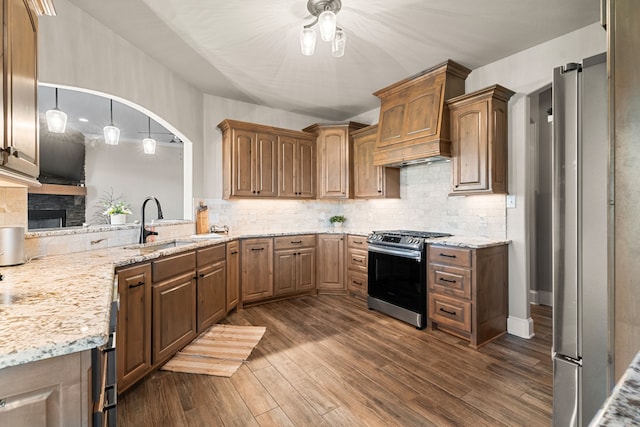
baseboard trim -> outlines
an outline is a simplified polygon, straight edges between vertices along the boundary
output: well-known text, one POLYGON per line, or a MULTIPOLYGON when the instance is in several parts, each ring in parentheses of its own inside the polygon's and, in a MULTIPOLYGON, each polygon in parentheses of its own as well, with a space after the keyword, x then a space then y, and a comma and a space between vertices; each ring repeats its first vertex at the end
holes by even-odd
POLYGON ((553 306, 553 296, 552 292, 548 291, 538 291, 538 304, 543 305, 549 306, 553 306))
POLYGON ((523 338, 528 339, 534 338, 534 323, 532 318, 525 319, 509 316, 507 319, 507 333, 523 338))

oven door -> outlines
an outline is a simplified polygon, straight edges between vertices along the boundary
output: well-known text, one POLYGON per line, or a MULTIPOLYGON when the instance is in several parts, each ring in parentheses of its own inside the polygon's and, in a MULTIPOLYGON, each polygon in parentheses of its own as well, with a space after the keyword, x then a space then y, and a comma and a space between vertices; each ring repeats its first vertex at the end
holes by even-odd
POLYGON ((426 314, 426 269, 423 262, 424 257, 422 252, 370 245, 368 255, 369 268, 368 273, 368 294, 372 297, 417 313, 426 314))

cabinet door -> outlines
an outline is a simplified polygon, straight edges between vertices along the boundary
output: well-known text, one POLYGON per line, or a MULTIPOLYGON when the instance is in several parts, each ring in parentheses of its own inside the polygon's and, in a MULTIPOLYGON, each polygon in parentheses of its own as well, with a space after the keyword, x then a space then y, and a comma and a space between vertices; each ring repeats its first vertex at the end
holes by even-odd
POLYGON ((274 135, 258 133, 254 152, 252 156, 255 160, 255 169, 253 189, 255 195, 265 197, 272 197, 276 196, 278 192, 277 183, 278 172, 277 153, 277 139, 274 135))
POLYGON ((279 295, 294 292, 296 289, 297 274, 296 276, 297 249, 291 249, 287 250, 276 250, 274 256, 274 295, 279 295))
POLYGON ((296 173, 297 165, 296 167, 297 160, 296 158, 298 146, 297 140, 291 137, 281 136, 278 140, 278 196, 285 197, 297 197, 296 173))
POLYGON ((489 105, 487 100, 465 105, 455 109, 451 114, 452 126, 452 139, 453 161, 452 171, 453 191, 479 191, 488 189, 488 143, 487 122, 489 105))
POLYGON ((342 234, 324 234, 318 236, 318 248, 317 287, 319 292, 324 292, 345 293, 346 288, 344 278, 345 271, 344 266, 344 240, 342 234))
POLYGON ((316 285, 316 270, 315 266, 316 256, 316 252, 314 248, 304 248, 298 250, 296 254, 296 263, 297 267, 296 272, 297 277, 296 282, 296 291, 307 291, 315 289, 316 285))
POLYGON ((37 91, 37 18, 26 0, 7 0, 5 12, 6 38, 5 44, 6 48, 3 55, 5 71, 4 93, 5 101, 5 138, 4 147, 10 151, 3 153, 3 163, 6 167, 36 178, 39 174, 38 122, 37 91))
POLYGON ((349 143, 346 130, 341 128, 335 129, 328 128, 321 130, 318 139, 318 152, 319 170, 318 177, 319 183, 318 198, 338 198, 343 199, 349 197, 348 191, 349 185, 349 143))
POLYGON ((120 307, 118 313, 116 342, 117 372, 117 380, 119 391, 123 391, 150 371, 152 363, 151 354, 151 268, 150 263, 138 266, 117 270, 118 282, 118 290, 120 298, 120 307))
POLYGON ((315 164, 315 156, 314 152, 315 144, 313 140, 298 140, 297 158, 296 160, 297 170, 296 176, 298 197, 314 198, 316 186, 315 178, 316 174, 315 164))
POLYGON ((383 180, 384 178, 383 167, 373 165, 373 154, 375 147, 377 136, 375 132, 364 136, 354 138, 354 197, 361 198, 373 198, 382 197, 384 185, 383 180))
POLYGON ((227 275, 226 292, 226 311, 229 312, 238 305, 239 301, 240 268, 240 261, 239 242, 237 241, 227 243, 226 250, 227 275))
POLYGON ((256 140, 256 136, 255 132, 243 130, 234 130, 233 135, 232 150, 231 154, 232 160, 232 178, 231 195, 238 196, 254 196, 253 177, 255 167, 252 158, 252 154, 256 140))
POLYGON ((201 332, 226 315, 226 297, 225 293, 226 283, 226 264, 224 260, 198 270, 197 289, 197 331, 201 332))
POLYGON ((273 244, 272 239, 249 239, 242 242, 242 256, 241 261, 242 269, 241 276, 242 302, 248 302, 270 297, 273 293, 273 244))
POLYGON ((195 272, 191 272, 158 284, 153 284, 153 363, 157 364, 167 359, 192 340, 196 335, 196 285, 195 272))

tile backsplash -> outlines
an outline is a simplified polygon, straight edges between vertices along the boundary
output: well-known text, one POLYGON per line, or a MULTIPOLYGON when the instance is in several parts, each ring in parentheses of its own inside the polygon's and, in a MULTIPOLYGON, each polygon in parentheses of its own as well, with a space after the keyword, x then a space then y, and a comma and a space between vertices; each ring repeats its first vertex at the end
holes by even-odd
POLYGON ((505 195, 449 196, 451 185, 451 162, 439 162, 406 167, 401 170, 401 199, 347 200, 343 201, 315 200, 240 199, 236 200, 195 199, 194 206, 203 201, 209 206, 209 221, 211 225, 228 225, 232 232, 255 233, 270 231, 300 231, 329 228, 328 217, 338 214, 346 216, 345 228, 362 231, 381 229, 411 229, 449 232, 453 234, 485 237, 497 239, 506 239, 506 208, 505 195))
POLYGON ((0 226, 15 226, 24 227, 25 231, 27 230, 27 187, 0 187, 0 226))

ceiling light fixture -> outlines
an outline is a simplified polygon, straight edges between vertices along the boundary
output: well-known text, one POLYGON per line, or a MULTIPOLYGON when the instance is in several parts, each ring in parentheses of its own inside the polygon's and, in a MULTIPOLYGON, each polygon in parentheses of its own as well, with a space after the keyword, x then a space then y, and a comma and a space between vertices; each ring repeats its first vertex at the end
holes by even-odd
POLYGON ((148 117, 148 137, 143 139, 143 149, 145 154, 155 154, 156 146, 156 140, 152 138, 151 139, 150 130, 150 117, 148 117))
POLYGON ((307 4, 307 8, 310 14, 316 18, 313 22, 304 26, 300 34, 301 51, 303 55, 310 56, 314 54, 316 42, 316 34, 312 27, 317 24, 319 25, 321 40, 332 43, 332 55, 335 57, 343 57, 346 44, 346 35, 342 29, 337 26, 337 14, 341 8, 341 0, 308 0, 307 4))
POLYGON ((58 88, 55 88, 55 108, 49 110, 45 113, 47 125, 49 132, 56 133, 64 133, 66 128, 67 118, 67 114, 62 111, 58 108, 58 88))
POLYGON ((103 130, 105 142, 108 145, 118 145, 120 133, 120 129, 113 124, 113 100, 110 100, 110 125, 104 126, 103 130))

